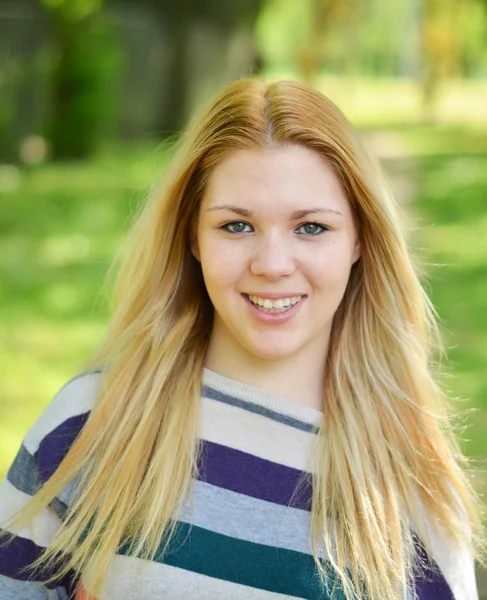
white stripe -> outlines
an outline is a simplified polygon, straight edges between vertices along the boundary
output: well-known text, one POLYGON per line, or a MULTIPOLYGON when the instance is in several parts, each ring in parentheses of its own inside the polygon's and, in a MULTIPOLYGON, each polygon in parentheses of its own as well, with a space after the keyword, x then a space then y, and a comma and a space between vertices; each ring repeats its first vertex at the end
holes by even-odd
MULTIPOLYGON (((423 504, 417 500, 418 511, 428 538, 425 542, 429 544, 433 553, 433 557, 445 578, 454 596, 455 600, 478 600, 478 595, 475 576, 474 561, 467 549, 454 547, 441 526, 435 527, 433 523, 427 514, 423 504)), ((464 527, 469 528, 468 523, 464 519, 464 527)))
POLYGON ((156 598, 176 600, 187 600, 194 597, 200 600, 295 600, 299 597, 271 592, 214 578, 194 572, 160 563, 146 562, 136 558, 117 555, 112 562, 107 579, 99 600, 152 600, 156 598), (141 569, 142 564, 146 567, 141 569))
POLYGON ((39 445, 43 438, 69 418, 75 416, 85 413, 91 410, 93 406, 96 392, 100 381, 100 373, 84 375, 69 382, 56 394, 37 421, 25 436, 24 444, 28 451, 33 455, 37 452, 39 445))
POLYGON ((316 439, 316 435, 310 432, 303 431, 266 417, 234 406, 203 397, 202 402, 200 435, 203 439, 245 452, 273 462, 303 471, 310 471, 309 460, 313 444, 316 439))
POLYGON ((469 552, 465 549, 456 548, 446 538, 434 533, 430 525, 431 530, 430 541, 434 557, 438 565, 453 593, 455 600, 478 600, 478 595, 475 578, 474 563, 473 559, 469 552))
POLYGON ((311 407, 262 389, 219 374, 205 367, 203 370, 203 383, 212 388, 232 397, 242 399, 246 402, 254 403, 295 419, 307 422, 319 427, 323 419, 323 413, 311 407))
POLYGON ((0 485, 0 527, 22 538, 31 540, 37 545, 43 547, 47 547, 51 542, 62 522, 53 509, 49 508, 43 509, 35 519, 24 529, 20 531, 5 526, 6 523, 14 513, 26 506, 31 497, 15 488, 6 478, 0 485))

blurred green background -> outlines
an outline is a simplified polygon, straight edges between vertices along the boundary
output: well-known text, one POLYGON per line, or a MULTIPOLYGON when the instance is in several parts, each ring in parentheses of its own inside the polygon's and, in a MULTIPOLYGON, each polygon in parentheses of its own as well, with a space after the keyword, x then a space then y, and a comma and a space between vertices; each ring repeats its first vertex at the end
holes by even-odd
MULTIPOLYGON (((133 216, 155 182, 163 176, 174 138, 192 112, 227 82, 250 73, 300 79, 314 85, 335 101, 361 133, 369 149, 381 162, 408 217, 409 241, 427 276, 425 284, 439 313, 450 360, 446 381, 461 417, 463 448, 482 468, 487 452, 487 80, 487 0, 205 0, 127 0, 116 2, 97 0, 0 0, 0 477, 4 475, 28 429, 58 389, 78 371, 103 334, 108 318, 108 290, 102 286, 107 268, 133 216)), ((481 596, 487 599, 487 586, 479 572, 481 596)), ((479 473, 480 489, 487 478, 479 473)))

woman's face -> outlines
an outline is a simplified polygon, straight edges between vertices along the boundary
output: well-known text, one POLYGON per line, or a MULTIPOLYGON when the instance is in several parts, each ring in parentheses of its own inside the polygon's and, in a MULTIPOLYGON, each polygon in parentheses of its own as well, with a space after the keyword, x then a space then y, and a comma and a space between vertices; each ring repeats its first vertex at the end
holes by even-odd
POLYGON ((360 249, 349 203, 334 171, 317 153, 298 145, 271 149, 238 151, 217 166, 211 176, 201 205, 196 235, 190 246, 194 255, 200 262, 207 290, 216 312, 211 343, 220 352, 247 359, 278 360, 298 355, 321 360, 326 352, 333 317, 344 295, 352 265, 360 257, 360 249))

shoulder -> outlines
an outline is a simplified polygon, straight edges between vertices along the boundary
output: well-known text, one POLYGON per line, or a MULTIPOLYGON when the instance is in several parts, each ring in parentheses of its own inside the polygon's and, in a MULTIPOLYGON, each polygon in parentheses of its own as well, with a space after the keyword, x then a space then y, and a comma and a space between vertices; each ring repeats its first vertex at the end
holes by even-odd
POLYGON ((63 386, 48 405, 42 414, 25 436, 23 446, 28 454, 37 458, 41 481, 45 481, 51 476, 66 454, 85 424, 93 407, 101 376, 101 372, 91 372, 78 375, 63 386))

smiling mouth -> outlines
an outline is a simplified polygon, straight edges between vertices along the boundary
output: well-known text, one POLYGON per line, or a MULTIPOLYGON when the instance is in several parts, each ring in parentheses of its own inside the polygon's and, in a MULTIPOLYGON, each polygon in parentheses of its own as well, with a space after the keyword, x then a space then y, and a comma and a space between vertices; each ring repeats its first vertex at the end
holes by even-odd
POLYGON ((243 294, 253 305, 256 308, 262 312, 267 313, 281 313, 289 311, 305 297, 304 295, 284 297, 284 298, 273 299, 263 298, 253 295, 243 294))

